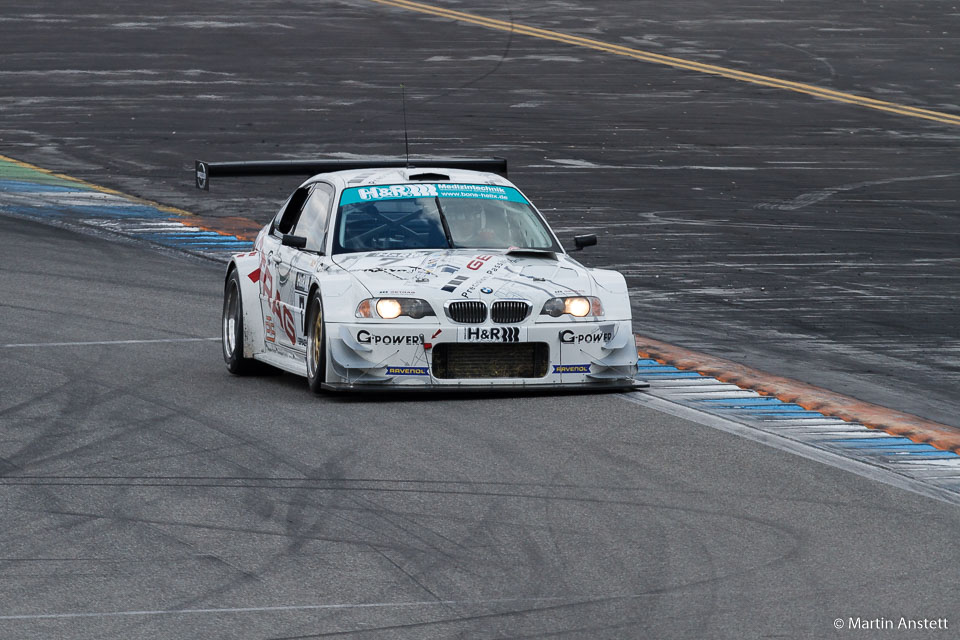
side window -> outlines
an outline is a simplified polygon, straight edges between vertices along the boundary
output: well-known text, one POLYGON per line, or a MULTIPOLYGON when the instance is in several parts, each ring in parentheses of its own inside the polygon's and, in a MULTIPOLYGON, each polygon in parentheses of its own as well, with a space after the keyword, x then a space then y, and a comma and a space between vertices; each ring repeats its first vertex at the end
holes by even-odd
POLYGON ((274 224, 274 233, 281 235, 290 234, 296 225, 305 201, 309 193, 309 185, 298 189, 293 193, 285 206, 278 216, 274 224))
POLYGON ((296 235, 306 237, 307 241, 306 248, 315 251, 323 251, 326 227, 334 194, 334 187, 325 183, 316 183, 304 206, 295 230, 296 235))

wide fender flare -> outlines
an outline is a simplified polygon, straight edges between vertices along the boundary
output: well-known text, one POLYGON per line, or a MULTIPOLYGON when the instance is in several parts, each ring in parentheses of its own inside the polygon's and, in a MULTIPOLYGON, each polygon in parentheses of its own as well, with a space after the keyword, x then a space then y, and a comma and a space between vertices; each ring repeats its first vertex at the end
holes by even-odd
POLYGON ((233 269, 237 271, 239 277, 243 316, 243 357, 250 358, 263 351, 264 338, 261 306, 260 299, 260 258, 257 252, 233 256, 228 266, 225 277, 225 283, 233 269))
POLYGON ((591 269, 590 272, 598 287, 597 292, 603 301, 606 318, 614 320, 632 320, 632 312, 627 285, 624 276, 617 271, 602 269, 591 269))
POLYGON ((359 303, 365 299, 375 297, 360 281, 350 274, 340 269, 331 269, 331 270, 318 274, 314 281, 319 288, 323 304, 324 318, 326 322, 337 323, 354 322, 356 318, 356 310, 359 303))

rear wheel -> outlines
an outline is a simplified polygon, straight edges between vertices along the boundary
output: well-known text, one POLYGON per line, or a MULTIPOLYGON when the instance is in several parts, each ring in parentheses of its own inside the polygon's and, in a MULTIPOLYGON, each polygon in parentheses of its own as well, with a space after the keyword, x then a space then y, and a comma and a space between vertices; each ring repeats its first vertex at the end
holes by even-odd
POLYGON ((315 290, 311 295, 307 316, 307 379, 311 391, 318 394, 322 392, 322 385, 326 376, 326 339, 322 303, 319 292, 315 290))
POLYGON ((241 375, 252 373, 257 369, 257 363, 252 359, 243 357, 244 345, 243 310, 239 276, 235 268, 230 274, 225 285, 222 318, 222 349, 225 362, 229 371, 234 374, 241 375))

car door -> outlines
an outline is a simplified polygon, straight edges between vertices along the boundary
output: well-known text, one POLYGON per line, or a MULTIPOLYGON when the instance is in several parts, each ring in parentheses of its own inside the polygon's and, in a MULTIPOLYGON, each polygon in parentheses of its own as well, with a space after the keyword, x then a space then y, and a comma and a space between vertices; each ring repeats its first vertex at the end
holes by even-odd
POLYGON ((265 236, 261 248, 261 273, 260 288, 261 308, 264 326, 265 348, 270 351, 290 353, 297 351, 297 339, 296 323, 293 313, 282 304, 282 298, 287 290, 292 289, 290 267, 283 263, 284 253, 291 248, 282 246, 282 236, 289 234, 295 226, 310 191, 309 185, 296 190, 281 209, 271 226, 270 233, 265 236))
POLYGON ((306 338, 305 313, 313 274, 326 258, 324 253, 327 225, 335 191, 333 186, 323 182, 317 182, 310 185, 308 194, 290 234, 305 239, 306 243, 302 249, 280 245, 278 271, 285 280, 279 291, 282 316, 285 320, 284 329, 292 334, 292 344, 297 353, 306 354, 306 338), (292 327, 286 324, 287 318, 293 318, 292 327))

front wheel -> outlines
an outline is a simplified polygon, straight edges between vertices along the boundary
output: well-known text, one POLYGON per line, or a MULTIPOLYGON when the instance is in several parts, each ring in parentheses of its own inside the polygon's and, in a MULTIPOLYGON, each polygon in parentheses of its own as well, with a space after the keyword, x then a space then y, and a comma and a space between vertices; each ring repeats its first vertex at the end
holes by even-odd
POLYGON ((229 371, 234 374, 241 375, 252 373, 256 370, 257 363, 252 359, 243 356, 244 349, 243 306, 238 273, 235 268, 230 274, 225 285, 222 318, 222 348, 223 356, 229 371))
POLYGON ((323 318, 323 308, 319 292, 315 290, 311 295, 307 316, 307 378, 310 390, 316 393, 321 393, 326 374, 326 349, 325 324, 323 318))

